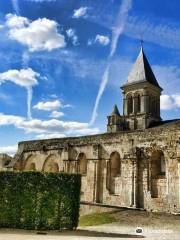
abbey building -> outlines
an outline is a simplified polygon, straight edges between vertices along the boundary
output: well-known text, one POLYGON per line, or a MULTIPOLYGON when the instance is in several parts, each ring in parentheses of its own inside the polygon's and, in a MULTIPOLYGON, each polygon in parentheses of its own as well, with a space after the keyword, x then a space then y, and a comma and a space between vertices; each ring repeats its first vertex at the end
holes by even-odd
POLYGON ((21 170, 32 170, 52 172, 70 172, 74 173, 78 172, 82 174, 82 178, 81 201, 92 206, 94 204, 124 207, 141 208, 151 211, 180 212, 180 120, 176 120, 162 121, 160 114, 160 96, 163 89, 159 85, 145 54, 143 48, 141 48, 139 55, 125 83, 121 88, 123 96, 123 113, 120 113, 116 105, 113 108, 112 113, 108 116, 107 129, 107 133, 91 136, 76 137, 56 139, 28 141, 19 143, 18 151, 15 157, 15 162, 14 169, 21 170))

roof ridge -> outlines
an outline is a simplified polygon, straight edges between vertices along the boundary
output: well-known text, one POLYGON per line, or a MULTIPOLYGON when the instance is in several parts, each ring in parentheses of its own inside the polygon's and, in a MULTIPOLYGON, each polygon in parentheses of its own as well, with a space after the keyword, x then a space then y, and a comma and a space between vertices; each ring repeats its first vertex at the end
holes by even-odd
POLYGON ((159 85, 154 74, 150 64, 148 60, 144 51, 144 49, 142 45, 138 56, 136 59, 135 63, 134 63, 132 68, 128 76, 127 83, 124 85, 136 84, 134 83, 143 82, 145 81, 148 82, 153 85, 161 89, 162 89, 159 85))

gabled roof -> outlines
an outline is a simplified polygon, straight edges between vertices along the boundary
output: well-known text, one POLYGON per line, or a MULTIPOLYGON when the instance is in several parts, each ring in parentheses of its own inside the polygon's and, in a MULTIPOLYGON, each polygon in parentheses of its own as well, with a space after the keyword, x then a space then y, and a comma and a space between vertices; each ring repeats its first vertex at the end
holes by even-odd
POLYGON ((111 116, 114 115, 120 116, 120 115, 117 105, 114 105, 113 110, 111 114, 111 116))
POLYGON ((143 48, 142 46, 140 52, 132 69, 128 77, 128 79, 125 85, 124 86, 130 85, 143 82, 148 82, 153 85, 161 89, 162 91, 162 89, 159 85, 153 72, 150 65, 144 52, 143 48))

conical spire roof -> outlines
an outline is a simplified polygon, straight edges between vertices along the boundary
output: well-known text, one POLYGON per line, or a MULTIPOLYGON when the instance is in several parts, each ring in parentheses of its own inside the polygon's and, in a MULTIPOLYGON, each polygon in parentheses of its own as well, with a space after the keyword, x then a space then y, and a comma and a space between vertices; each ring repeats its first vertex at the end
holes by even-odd
POLYGON ((161 89, 162 89, 159 85, 153 72, 145 54, 143 48, 143 46, 141 46, 141 49, 137 59, 136 60, 135 64, 134 64, 132 69, 128 77, 127 83, 124 86, 129 85, 141 82, 148 82, 153 85, 161 89))
POLYGON ((117 105, 114 105, 113 110, 111 114, 112 115, 116 115, 120 116, 120 115, 117 105))

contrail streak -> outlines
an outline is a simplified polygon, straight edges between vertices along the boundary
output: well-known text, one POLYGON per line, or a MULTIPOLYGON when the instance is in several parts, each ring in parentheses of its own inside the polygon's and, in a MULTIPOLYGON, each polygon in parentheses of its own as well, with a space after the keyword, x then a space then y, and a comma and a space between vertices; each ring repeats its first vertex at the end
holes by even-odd
POLYGON ((27 116, 30 121, 32 118, 31 113, 31 109, 32 95, 32 87, 30 86, 28 87, 27 88, 27 110, 28 108, 27 112, 27 116))
POLYGON ((97 111, 100 100, 103 93, 107 84, 109 75, 109 71, 110 65, 107 65, 106 69, 105 70, 103 75, 102 80, 98 93, 95 103, 93 111, 91 120, 89 124, 92 125, 94 123, 97 116, 97 111))
MULTIPOLYGON (((31 108, 32 99, 33 91, 32 86, 28 86, 30 87, 27 87, 27 117, 29 120, 32 119, 31 108)), ((28 51, 24 51, 22 57, 22 67, 25 68, 23 69, 28 68, 29 58, 29 53, 28 51)))
POLYGON ((123 0, 121 5, 120 8, 116 21, 112 30, 112 37, 111 48, 110 53, 108 59, 108 63, 104 72, 102 79, 96 99, 92 114, 89 124, 90 125, 94 124, 95 121, 97 116, 97 112, 101 98, 108 82, 109 81, 109 77, 110 61, 112 57, 113 57, 117 47, 118 40, 124 29, 125 23, 127 19, 129 10, 131 9, 132 5, 132 0, 123 0))
POLYGON ((15 12, 16 12, 16 14, 20 15, 20 12, 18 0, 11 0, 12 4, 13 7, 15 12))
MULTIPOLYGON (((31 110, 32 94, 33 94, 32 87, 27 87, 27 117, 28 119, 32 119, 31 110)), ((22 62, 23 68, 27 68, 28 67, 29 57, 29 53, 26 51, 25 51, 22 56, 22 62)), ((17 15, 20 15, 19 3, 18 0, 11 0, 14 10, 15 11, 17 15)))
POLYGON ((111 48, 110 57, 114 57, 113 56, 116 50, 117 46, 118 40, 124 29, 125 24, 128 16, 128 13, 132 6, 132 0, 123 0, 122 4, 121 4, 119 12, 114 26, 112 30, 112 39, 111 48))

